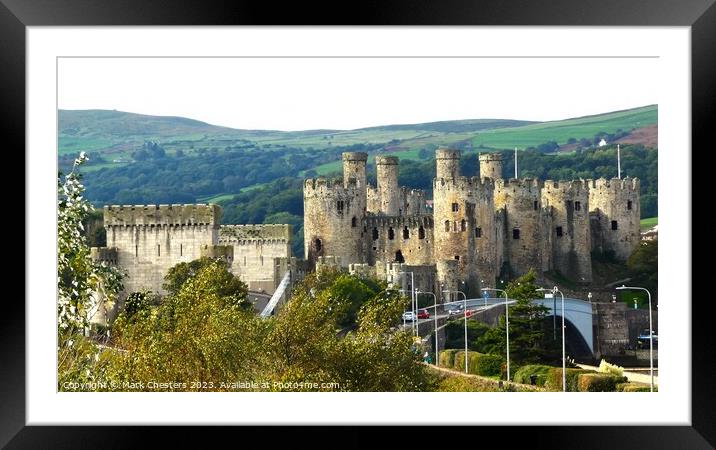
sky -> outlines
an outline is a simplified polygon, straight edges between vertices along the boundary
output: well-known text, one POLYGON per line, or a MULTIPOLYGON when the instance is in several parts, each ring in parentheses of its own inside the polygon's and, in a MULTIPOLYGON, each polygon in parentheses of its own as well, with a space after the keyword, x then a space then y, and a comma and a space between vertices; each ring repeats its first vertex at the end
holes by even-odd
POLYGON ((112 109, 143 114, 187 117, 216 125, 245 129, 297 130, 316 129, 349 129, 390 124, 489 118, 548 121, 601 113, 658 103, 656 77, 651 76, 657 69, 657 60, 640 58, 276 58, 59 58, 58 107, 62 109, 112 109))

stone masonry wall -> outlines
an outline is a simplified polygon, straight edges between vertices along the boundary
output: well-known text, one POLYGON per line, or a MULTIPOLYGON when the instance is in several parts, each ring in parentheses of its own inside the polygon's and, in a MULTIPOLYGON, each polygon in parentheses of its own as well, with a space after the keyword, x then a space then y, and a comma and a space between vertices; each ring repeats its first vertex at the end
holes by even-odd
POLYGON ((596 250, 613 252, 617 260, 626 261, 640 241, 640 187, 638 179, 631 178, 615 179, 608 180, 603 179, 589 180, 589 207, 595 229, 593 246, 596 250))

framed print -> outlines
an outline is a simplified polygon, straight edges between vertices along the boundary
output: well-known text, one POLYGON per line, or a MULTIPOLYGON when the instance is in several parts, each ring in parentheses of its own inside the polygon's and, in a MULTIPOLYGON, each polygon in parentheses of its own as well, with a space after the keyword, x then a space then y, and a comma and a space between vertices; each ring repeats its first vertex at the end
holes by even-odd
MULTIPOLYGON (((711 2, 634 2, 612 7, 592 2, 543 5, 454 2, 438 6, 394 2, 319 21, 312 6, 275 10, 251 3, 151 5, 134 10, 131 3, 2 1, 4 130, 26 151, 25 308, 10 303, 4 316, 3 441, 9 448, 73 446, 79 437, 92 446, 124 446, 141 425, 327 425, 364 444, 366 425, 400 425, 483 426, 472 433, 505 434, 496 425, 511 425, 529 442, 550 442, 549 447, 710 448, 714 442, 713 386, 709 376, 708 302, 693 301, 691 250, 692 194, 692 147, 704 147, 714 96, 713 48, 716 11, 711 2)), ((188 431, 172 428, 174 439, 188 439, 188 431)))

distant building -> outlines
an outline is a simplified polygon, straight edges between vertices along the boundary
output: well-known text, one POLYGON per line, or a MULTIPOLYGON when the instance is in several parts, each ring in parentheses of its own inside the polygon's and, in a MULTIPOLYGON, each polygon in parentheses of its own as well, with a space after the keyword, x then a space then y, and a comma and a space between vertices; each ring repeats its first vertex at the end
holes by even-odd
POLYGON ((603 137, 598 144, 598 147, 602 147, 607 145, 607 143, 605 139, 603 137))

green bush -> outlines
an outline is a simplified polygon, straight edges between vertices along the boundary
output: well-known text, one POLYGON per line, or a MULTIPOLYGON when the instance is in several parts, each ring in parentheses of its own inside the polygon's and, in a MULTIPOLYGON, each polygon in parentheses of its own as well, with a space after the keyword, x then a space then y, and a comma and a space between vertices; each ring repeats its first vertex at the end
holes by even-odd
POLYGON ((478 354, 479 356, 477 359, 477 375, 490 376, 501 375, 502 357, 498 355, 484 354, 478 354))
POLYGON ((554 367, 543 365, 531 364, 520 367, 516 372, 513 372, 513 381, 517 383, 527 384, 531 384, 530 375, 537 375, 536 385, 544 386, 549 372, 554 367))
POLYGON ((578 375, 578 391, 583 392, 615 392, 617 388, 617 384, 627 381, 625 377, 620 377, 607 374, 595 373, 583 373, 578 375))
MULTIPOLYGON (((593 371, 584 369, 578 369, 566 368, 566 387, 569 392, 578 392, 578 385, 579 375, 590 373, 597 373, 593 371)), ((545 385, 549 390, 560 391, 563 389, 562 368, 551 368, 548 373, 545 385)))
MULTIPOLYGON (((650 385, 648 384, 633 382, 627 382, 625 383, 618 383, 616 386, 616 390, 620 392, 650 392, 650 385)), ((656 385, 654 390, 657 391, 656 385)))
POLYGON ((449 368, 453 368, 454 366, 455 355, 458 350, 454 349, 448 349, 440 352, 439 361, 439 366, 449 368))

